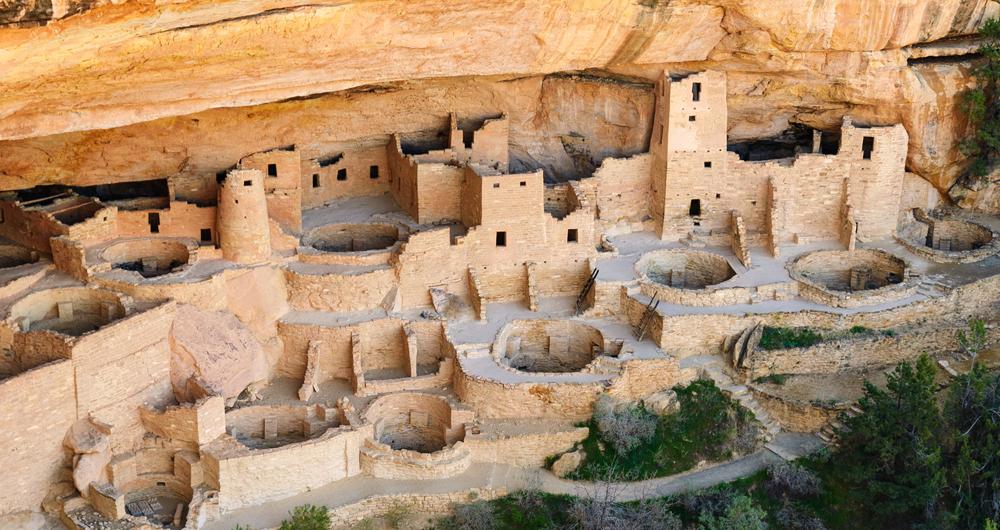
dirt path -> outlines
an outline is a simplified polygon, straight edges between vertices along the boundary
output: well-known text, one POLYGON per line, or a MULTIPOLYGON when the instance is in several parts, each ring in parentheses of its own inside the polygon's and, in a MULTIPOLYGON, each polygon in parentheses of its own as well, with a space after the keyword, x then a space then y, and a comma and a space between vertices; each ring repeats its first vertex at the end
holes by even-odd
POLYGON ((636 482, 616 483, 598 486, 593 483, 562 480, 545 470, 520 468, 498 464, 476 464, 460 475, 446 479, 424 480, 388 480, 362 476, 340 481, 300 495, 230 512, 221 519, 205 526, 205 530, 230 530, 238 524, 255 528, 273 528, 278 526, 293 507, 305 504, 323 505, 331 509, 358 502, 368 497, 379 495, 423 493, 427 494, 461 492, 477 488, 500 489, 510 491, 526 488, 535 488, 551 493, 585 496, 603 495, 605 487, 613 488, 616 498, 624 501, 650 497, 661 497, 709 487, 738 479, 752 474, 782 459, 779 453, 789 457, 798 457, 815 450, 821 444, 814 436, 780 433, 766 448, 743 458, 675 475, 636 482))

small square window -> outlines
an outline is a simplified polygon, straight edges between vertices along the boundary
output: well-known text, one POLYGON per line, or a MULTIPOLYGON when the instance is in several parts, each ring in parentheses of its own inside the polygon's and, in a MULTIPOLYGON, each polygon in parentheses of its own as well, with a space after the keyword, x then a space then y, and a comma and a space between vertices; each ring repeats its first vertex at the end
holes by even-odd
POLYGON ((721 198, 721 194, 720 193, 716 193, 715 198, 719 199, 721 198))
POLYGON ((493 186, 493 188, 500 188, 500 184, 498 183, 494 183, 493 186))
POLYGON ((370 166, 370 177, 371 179, 375 179, 379 178, 379 166, 375 165, 371 165, 373 166, 370 166))
POLYGON ((526 181, 520 181, 520 186, 522 187, 526 187, 526 181))
POLYGON ((315 188, 319 188, 320 186, 320 178, 319 174, 313 174, 312 177, 312 187, 315 188))
POLYGON ((496 247, 505 247, 507 242, 506 237, 506 231, 497 231, 496 234, 496 247))
POLYGON ((705 161, 704 163, 704 167, 707 168, 711 168, 712 166, 712 162, 710 161, 705 161))
POLYGON ((207 228, 200 229, 200 240, 203 242, 212 242, 212 236, 211 229, 207 228))
POLYGON ((336 179, 339 181, 346 181, 347 179, 347 172, 346 168, 342 168, 338 170, 336 179))
POLYGON ((251 187, 253 183, 252 180, 244 180, 242 184, 246 187, 251 187))
POLYGON ((275 164, 268 164, 267 167, 267 175, 270 177, 277 177, 277 165, 275 164))
POLYGON ((692 115, 690 115, 688 119, 690 123, 691 122, 695 122, 696 120, 696 116, 692 115))
POLYGON ((578 230, 576 229, 568 229, 567 234, 567 242, 574 243, 578 242, 578 230))

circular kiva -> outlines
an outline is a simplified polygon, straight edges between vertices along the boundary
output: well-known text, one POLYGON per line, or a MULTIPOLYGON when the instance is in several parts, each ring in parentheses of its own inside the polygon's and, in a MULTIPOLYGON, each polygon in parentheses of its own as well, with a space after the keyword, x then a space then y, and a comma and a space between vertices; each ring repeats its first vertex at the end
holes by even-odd
POLYGON ((935 219, 927 217, 902 228, 897 239, 912 252, 931 261, 942 263, 967 263, 979 261, 1000 252, 1000 240, 992 230, 979 224, 956 219, 935 219))
POLYGON ((400 231, 395 225, 376 223, 366 224, 337 224, 322 226, 310 231, 303 239, 302 243, 322 252, 336 253, 361 252, 386 249, 393 246, 400 238, 400 231))
POLYGON ((603 353, 605 344, 602 333, 592 326, 573 320, 539 320, 516 320, 506 325, 498 335, 493 352, 494 358, 503 365, 519 371, 535 373, 558 373, 577 372, 586 368, 595 358, 603 353))
POLYGON ((110 245, 102 251, 101 257, 104 261, 112 264, 112 268, 134 272, 146 278, 150 278, 167 274, 178 270, 188 264, 190 257, 190 251, 187 244, 182 240, 166 238, 143 238, 120 241, 110 245))
POLYGON ((10 309, 9 319, 18 324, 22 332, 45 330, 52 331, 71 336, 79 336, 95 330, 125 316, 125 306, 120 296, 114 292, 83 287, 68 287, 39 291, 28 295, 16 302, 10 309))
POLYGON ((852 251, 828 250, 811 252, 798 257, 788 265, 790 275, 799 285, 799 294, 813 301, 839 307, 850 307, 876 304, 904 298, 915 291, 917 282, 911 277, 909 267, 904 260, 886 251, 874 249, 860 249, 852 251))
POLYGON ((719 255, 703 251, 680 249, 669 249, 650 252, 642 256, 636 263, 636 272, 643 278, 664 286, 680 289, 704 289, 724 282, 734 277, 736 273, 725 258, 719 255))
POLYGON ((385 395, 375 400, 365 412, 365 420, 375 424, 375 439, 395 450, 408 450, 423 453, 431 453, 439 451, 464 438, 464 428, 460 425, 453 426, 451 405, 444 399, 433 395, 407 392, 385 395))

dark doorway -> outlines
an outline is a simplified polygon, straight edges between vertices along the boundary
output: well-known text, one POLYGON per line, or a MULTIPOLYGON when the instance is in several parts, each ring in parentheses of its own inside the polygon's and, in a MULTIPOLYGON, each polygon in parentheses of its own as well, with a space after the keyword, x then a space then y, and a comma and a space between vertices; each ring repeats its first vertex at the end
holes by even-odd
POLYGON ((697 217, 701 216, 701 206, 700 199, 693 199, 690 201, 689 212, 689 216, 693 217, 697 217))

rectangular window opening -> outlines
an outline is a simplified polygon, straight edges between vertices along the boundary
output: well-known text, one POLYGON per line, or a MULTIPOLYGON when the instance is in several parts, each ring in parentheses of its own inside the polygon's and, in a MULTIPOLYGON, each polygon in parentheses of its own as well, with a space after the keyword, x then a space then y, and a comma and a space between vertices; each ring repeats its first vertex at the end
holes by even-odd
POLYGON ((701 215, 701 206, 700 199, 691 199, 689 207, 689 216, 693 217, 697 217, 701 215))
POLYGON ((369 175, 371 179, 375 179, 379 178, 379 166, 375 165, 371 165, 373 166, 370 166, 370 175, 369 175))
POLYGON ((690 115, 688 119, 689 119, 689 122, 695 122, 696 120, 696 116, 692 115, 690 115))
MULTIPOLYGON (((520 181, 520 184, 518 184, 522 187, 526 187, 526 181, 520 181)), ((1 220, 0 222, 2 222, 1 220)))
POLYGON ((697 82, 692 84, 692 100, 695 102, 699 102, 701 93, 701 82, 697 82))
POLYGON ((505 247, 507 242, 506 237, 506 231, 497 231, 496 234, 496 247, 505 247))
POLYGON ((148 215, 148 223, 150 227, 150 233, 159 233, 160 218, 159 213, 155 212, 149 212, 148 215))
POLYGON ((212 234, 211 229, 207 228, 200 229, 200 240, 203 242, 212 242, 212 234))
POLYGON ((270 177, 277 177, 277 165, 272 163, 267 165, 267 175, 270 177))
POLYGON ((862 143, 863 158, 869 161, 872 157, 872 153, 874 149, 875 137, 865 136, 862 143))
POLYGON ((718 199, 721 198, 721 194, 720 193, 716 193, 715 197, 718 199))
POLYGON ((710 161, 705 161, 704 163, 704 167, 707 168, 712 168, 712 162, 710 161))
POLYGON ((253 181, 251 180, 245 180, 244 179, 243 184, 245 187, 251 187, 253 183, 253 181))
POLYGON ((315 188, 319 188, 320 186, 320 178, 319 174, 313 174, 312 177, 312 187, 315 188))
POLYGON ((346 168, 342 168, 338 170, 336 179, 339 181, 346 181, 347 179, 347 172, 346 168))
POLYGON ((498 183, 494 183, 493 186, 493 188, 500 188, 500 184, 498 183))
POLYGON ((578 242, 578 229, 568 229, 567 234, 567 242, 569 242, 573 243, 578 242))

